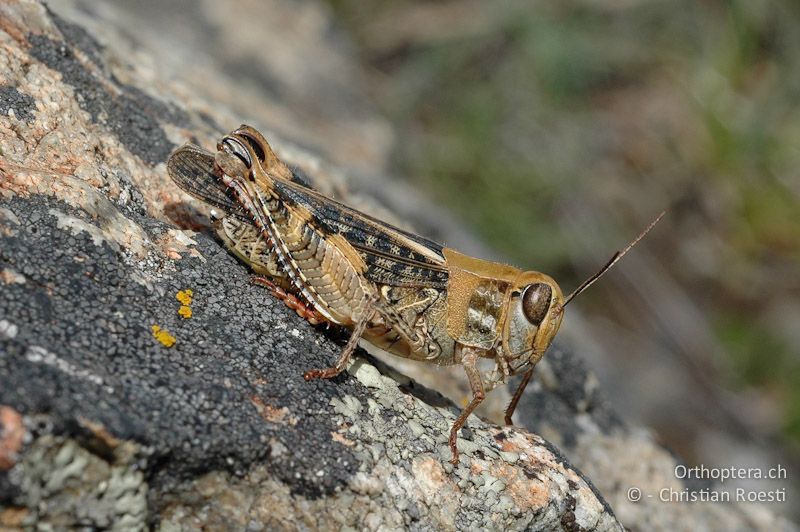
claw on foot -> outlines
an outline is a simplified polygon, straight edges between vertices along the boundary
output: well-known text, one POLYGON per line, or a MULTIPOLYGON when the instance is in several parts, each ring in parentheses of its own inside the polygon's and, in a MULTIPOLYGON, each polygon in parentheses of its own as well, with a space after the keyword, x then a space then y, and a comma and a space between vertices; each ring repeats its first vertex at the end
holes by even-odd
POLYGON ((325 369, 315 369, 307 371, 303 374, 304 380, 308 381, 316 379, 326 379, 331 378, 335 376, 339 373, 335 368, 329 368, 325 369))
POLYGON ((449 462, 453 465, 458 465, 459 461, 459 452, 456 445, 457 441, 457 432, 455 433, 451 432, 449 440, 449 444, 452 455, 452 457, 449 462))

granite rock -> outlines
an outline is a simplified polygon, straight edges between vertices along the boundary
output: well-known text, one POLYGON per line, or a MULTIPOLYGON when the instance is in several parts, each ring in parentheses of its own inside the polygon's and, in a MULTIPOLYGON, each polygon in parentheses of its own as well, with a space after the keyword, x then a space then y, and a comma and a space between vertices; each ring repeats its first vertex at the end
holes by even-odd
MULTIPOLYGON (((328 382, 303 382, 302 371, 334 361, 346 334, 313 328, 249 281, 249 272, 205 232, 203 211, 168 182, 163 164, 172 148, 192 138, 208 145, 222 132, 165 85, 140 87, 95 37, 38 2, 19 0, 0 6, 3 117, 0 127, 0 276, 0 388, 1 524, 7 527, 187 529, 199 526, 248 529, 356 527, 477 528, 620 528, 611 510, 589 481, 552 446, 537 436, 515 428, 499 428, 473 417, 459 444, 464 454, 457 468, 448 463, 447 431, 458 410, 449 402, 362 353, 346 374, 328 382), (182 304, 192 312, 177 313, 182 304)), ((314 171, 320 189, 336 192, 336 184, 314 171)), ((301 148, 294 148, 285 158, 303 159, 301 148)))

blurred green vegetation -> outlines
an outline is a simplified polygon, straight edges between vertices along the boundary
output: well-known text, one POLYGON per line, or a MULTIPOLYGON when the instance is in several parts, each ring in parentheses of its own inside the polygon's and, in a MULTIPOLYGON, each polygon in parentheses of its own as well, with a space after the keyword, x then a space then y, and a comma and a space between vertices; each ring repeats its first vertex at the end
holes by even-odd
POLYGON ((729 359, 728 387, 757 388, 778 398, 787 436, 800 443, 800 348, 791 323, 776 318, 791 310, 800 315, 800 4, 789 1, 602 0, 530 2, 463 2, 329 0, 335 13, 354 38, 371 76, 375 99, 399 130, 395 167, 453 210, 480 235, 516 263, 554 274, 565 287, 576 285, 573 226, 566 222, 572 212, 586 210, 613 227, 618 219, 629 236, 662 209, 669 206, 672 232, 653 235, 656 243, 648 246, 708 317, 729 359))

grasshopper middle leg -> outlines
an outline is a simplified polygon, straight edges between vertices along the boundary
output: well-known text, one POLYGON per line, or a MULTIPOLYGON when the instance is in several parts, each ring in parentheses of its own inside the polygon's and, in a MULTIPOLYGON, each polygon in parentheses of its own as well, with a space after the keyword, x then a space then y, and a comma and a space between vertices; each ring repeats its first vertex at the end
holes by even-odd
POLYGON ((348 341, 335 364, 331 367, 323 369, 314 369, 306 371, 303 376, 306 381, 312 380, 318 378, 327 379, 335 377, 344 370, 350 358, 358 345, 359 340, 363 334, 367 326, 374 316, 376 312, 374 304, 370 304, 365 311, 363 316, 354 328, 348 341))
POLYGON ((469 416, 479 405, 484 400, 486 391, 477 365, 478 355, 478 351, 473 348, 464 348, 465 352, 461 361, 468 378, 473 397, 471 401, 456 420, 451 429, 449 439, 449 444, 452 455, 450 462, 455 465, 459 463, 459 453, 457 447, 457 438, 458 432, 464 425, 469 416))

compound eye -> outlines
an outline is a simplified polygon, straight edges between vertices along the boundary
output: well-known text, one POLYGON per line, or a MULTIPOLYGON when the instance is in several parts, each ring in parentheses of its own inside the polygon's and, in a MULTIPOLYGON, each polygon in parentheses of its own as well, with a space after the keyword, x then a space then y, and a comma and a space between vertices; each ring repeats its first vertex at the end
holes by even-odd
POLYGON ((540 283, 535 283, 528 286, 523 293, 522 300, 523 311, 528 321, 534 325, 539 326, 543 320, 550 306, 552 295, 552 289, 548 284, 540 283))
POLYGON ((253 161, 246 147, 242 144, 240 140, 234 137, 227 137, 223 139, 221 148, 238 158, 249 170, 253 165, 253 161))

